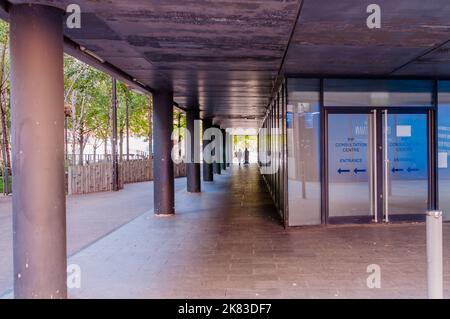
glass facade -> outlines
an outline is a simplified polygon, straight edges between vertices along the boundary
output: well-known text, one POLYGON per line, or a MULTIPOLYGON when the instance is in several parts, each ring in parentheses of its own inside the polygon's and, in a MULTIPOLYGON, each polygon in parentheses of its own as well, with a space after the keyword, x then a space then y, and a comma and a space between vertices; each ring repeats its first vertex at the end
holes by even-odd
POLYGON ((259 141, 261 167, 277 167, 274 172, 264 175, 277 207, 287 226, 311 225, 325 223, 333 223, 350 217, 369 222, 379 222, 422 219, 427 209, 441 208, 446 220, 450 220, 450 171, 448 163, 450 152, 450 81, 419 80, 333 79, 287 78, 272 102, 261 129, 259 141), (263 137, 263 129, 268 131, 267 137, 263 137))
POLYGON ((321 195, 320 170, 320 81, 315 79, 287 79, 287 90, 288 94, 286 118, 288 167, 288 218, 290 226, 303 225, 320 224, 321 220, 321 195))
POLYGON ((438 166, 439 188, 439 207, 443 212, 445 220, 450 220, 450 170, 449 166, 450 144, 450 81, 439 81, 438 84, 438 166))
POLYGON ((284 222, 286 221, 285 189, 286 147, 285 125, 286 103, 285 84, 283 83, 280 87, 275 97, 271 103, 258 135, 259 164, 260 164, 262 173, 278 211, 284 222))
POLYGON ((432 81, 422 80, 352 80, 330 79, 324 79, 324 106, 337 106, 352 107, 367 106, 378 107, 376 106, 403 107, 405 106, 412 107, 432 106, 432 81))

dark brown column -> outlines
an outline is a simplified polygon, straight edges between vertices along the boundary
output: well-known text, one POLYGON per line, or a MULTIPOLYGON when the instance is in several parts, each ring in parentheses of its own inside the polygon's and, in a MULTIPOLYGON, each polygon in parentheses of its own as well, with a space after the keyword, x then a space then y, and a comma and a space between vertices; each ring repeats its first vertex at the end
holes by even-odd
POLYGON ((232 135, 229 133, 227 133, 227 167, 229 167, 233 160, 232 143, 232 135))
POLYGON ((13 239, 14 261, 14 293, 16 298, 66 298, 67 294, 65 178, 64 171, 64 88, 63 65, 63 12, 53 7, 25 4, 11 6, 10 10, 11 50, 11 87, 13 179, 13 239))
MULTIPOLYGON (((204 159, 203 161, 203 181, 212 181, 214 180, 213 173, 213 163, 207 163, 204 159)), ((212 119, 203 119, 203 134, 204 134, 206 130, 212 127, 212 119)), ((213 141, 203 139, 203 150, 205 149, 208 144, 212 142, 213 141)))
POLYGON ((187 191, 195 193, 197 192, 201 192, 200 167, 200 153, 201 151, 199 146, 200 144, 200 135, 199 124, 195 125, 195 121, 199 119, 199 113, 197 109, 191 110, 186 113, 186 119, 187 129, 191 136, 189 157, 189 161, 190 161, 187 165, 187 191))
MULTIPOLYGON (((221 157, 222 157, 220 149, 222 144, 222 140, 217 141, 215 140, 220 138, 220 136, 214 136, 214 139, 216 147, 214 150, 215 157, 214 166, 214 173, 220 175, 221 175, 221 170, 222 166, 220 162, 221 162, 221 157)), ((215 128, 220 130, 220 127, 216 125, 215 128)))
POLYGON ((226 170, 227 166, 226 164, 227 160, 227 144, 226 137, 227 139, 227 134, 225 129, 221 129, 223 142, 222 143, 222 154, 223 158, 222 169, 225 170, 226 170))
POLYGON ((153 174, 154 176, 154 213, 158 215, 170 215, 175 213, 174 192, 174 167, 171 155, 173 144, 171 139, 171 135, 173 128, 173 92, 158 91, 154 95, 153 124, 154 146, 153 174))

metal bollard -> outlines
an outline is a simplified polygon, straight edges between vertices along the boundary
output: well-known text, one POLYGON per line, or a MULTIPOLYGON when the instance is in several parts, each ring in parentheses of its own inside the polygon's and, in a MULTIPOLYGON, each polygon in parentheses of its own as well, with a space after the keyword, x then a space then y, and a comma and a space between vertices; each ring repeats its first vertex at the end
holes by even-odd
POLYGON ((442 224, 442 211, 428 211, 426 215, 426 231, 427 253, 427 269, 428 291, 428 299, 443 299, 443 247, 442 224))

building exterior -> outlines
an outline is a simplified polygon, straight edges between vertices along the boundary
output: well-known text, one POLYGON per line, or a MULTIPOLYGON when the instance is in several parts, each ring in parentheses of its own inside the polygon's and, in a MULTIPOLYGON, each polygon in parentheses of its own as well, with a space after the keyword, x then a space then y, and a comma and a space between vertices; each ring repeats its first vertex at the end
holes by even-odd
POLYGON ((275 202, 287 226, 311 225, 348 222, 371 222, 408 221, 423 220, 425 210, 438 208, 443 210, 445 219, 449 220, 447 195, 448 171, 448 102, 449 82, 444 80, 377 78, 364 79, 344 78, 295 78, 288 77, 284 81, 267 114, 263 128, 269 128, 269 137, 264 137, 264 129, 260 131, 260 146, 272 157, 262 160, 263 165, 273 165, 280 168, 275 175, 267 174, 266 178, 275 202))
MULTIPOLYGON (((379 0, 375 7, 365 0, 341 0, 171 1, 100 1, 78 0, 78 11, 69 0, 12 0, 0 2, 0 16, 10 22, 14 244, 14 294, 20 298, 65 298, 67 294, 66 208, 64 186, 64 111, 63 54, 68 53, 126 83, 132 88, 153 95, 154 106, 153 127, 154 212, 158 217, 176 214, 171 138, 174 104, 186 110, 188 130, 196 131, 195 120, 202 120, 202 129, 215 128, 223 131, 235 127, 259 128, 259 161, 275 204, 286 226, 340 223, 420 220, 427 209, 441 208, 450 220, 450 208, 448 159, 450 143, 450 36, 448 0, 423 1, 419 0, 379 0), (67 20, 79 13, 80 25, 67 20)), ((187 191, 201 192, 201 170, 205 181, 209 182, 227 166, 220 164, 194 161, 187 166, 187 191)), ((115 79, 112 86, 112 110, 117 113, 115 79)), ((200 158, 196 143, 192 143, 191 158, 200 158)), ((204 149, 212 141, 204 139, 204 149)), ((223 144, 230 139, 224 134, 223 144)))

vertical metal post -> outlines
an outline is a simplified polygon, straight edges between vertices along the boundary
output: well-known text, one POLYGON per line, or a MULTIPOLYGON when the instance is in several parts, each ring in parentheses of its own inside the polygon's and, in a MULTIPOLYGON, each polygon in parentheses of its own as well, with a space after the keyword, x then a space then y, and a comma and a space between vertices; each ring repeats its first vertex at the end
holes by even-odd
MULTIPOLYGON (((186 119, 187 131, 190 133, 191 139, 186 145, 186 154, 189 161, 187 164, 187 191, 195 193, 197 192, 201 192, 200 169, 200 126, 198 122, 196 123, 199 117, 199 112, 195 109, 186 112, 186 119)), ((188 142, 187 137, 185 142, 188 142)))
POLYGON ((233 164, 234 156, 234 135, 232 134, 230 134, 230 163, 233 164))
POLYGON ((64 155, 64 85, 63 62, 63 11, 53 7, 30 4, 11 5, 9 13, 11 38, 10 43, 11 73, 11 101, 13 184, 13 243, 14 265, 14 294, 16 298, 67 298, 66 207, 65 196, 64 155))
POLYGON ((383 150, 384 175, 383 176, 383 189, 384 209, 385 222, 388 223, 389 221, 389 190, 391 183, 389 182, 390 178, 390 173, 389 148, 389 139, 388 114, 388 110, 383 110, 383 150))
POLYGON ((227 134, 225 129, 221 129, 223 142, 221 143, 222 147, 222 152, 223 158, 222 169, 225 170, 226 170, 227 164, 227 142, 226 140, 227 134))
POLYGON ((129 149, 129 92, 127 87, 126 92, 126 160, 129 161, 129 154, 130 156, 129 149))
MULTIPOLYGON (((324 80, 320 79, 320 133, 320 162, 321 168, 320 172, 321 186, 321 220, 322 224, 327 224, 329 215, 329 189, 328 184, 329 180, 328 157, 328 113, 324 105, 324 80)), ((287 98, 287 105, 289 104, 289 100, 287 98)))
POLYGON ((166 91, 159 91, 154 94, 155 108, 154 106, 153 131, 155 144, 153 165, 154 185, 154 213, 157 215, 173 215, 175 211, 174 184, 174 167, 171 155, 173 144, 171 137, 173 129, 173 93, 166 91))
POLYGON ((431 299, 443 299, 443 247, 442 224, 442 211, 428 211, 426 218, 426 229, 427 251, 427 269, 428 291, 428 297, 431 299))
POLYGON ((117 142, 117 86, 117 82, 115 78, 112 78, 112 95, 111 93, 112 99, 111 103, 112 111, 112 135, 111 139, 112 153, 112 191, 119 191, 119 178, 118 165, 117 142))
MULTIPOLYGON (((212 181, 214 180, 213 173, 213 163, 207 163, 205 160, 205 155, 203 158, 203 181, 212 181)), ((203 119, 203 136, 205 136, 205 134, 204 134, 208 129, 212 127, 212 119, 203 119)), ((206 140, 203 137, 203 149, 204 151, 208 144, 213 142, 214 141, 206 140)))
POLYGON ((226 163, 229 168, 231 164, 233 159, 232 150, 232 138, 231 134, 227 132, 226 134, 227 138, 227 163, 226 163))
POLYGON ((65 145, 64 146, 65 156, 65 160, 68 161, 68 119, 67 115, 65 115, 64 124, 64 135, 65 142, 64 140, 65 145))
POLYGON ((152 115, 153 101, 153 97, 151 96, 149 96, 148 109, 148 119, 149 137, 148 135, 149 141, 149 158, 152 158, 153 150, 153 132, 152 115))
MULTIPOLYGON (((214 142, 216 146, 214 150, 214 173, 220 175, 221 175, 221 161, 222 155, 221 157, 222 151, 222 140, 215 140, 219 138, 220 137, 214 136, 214 142)), ((220 127, 216 125, 215 128, 220 130, 220 127)))
MULTIPOLYGON (((181 143, 182 138, 181 131, 181 111, 179 111, 178 114, 177 120, 178 136, 178 143, 181 143)), ((182 154, 182 149, 180 146, 178 152, 179 154, 180 159, 182 154)))

